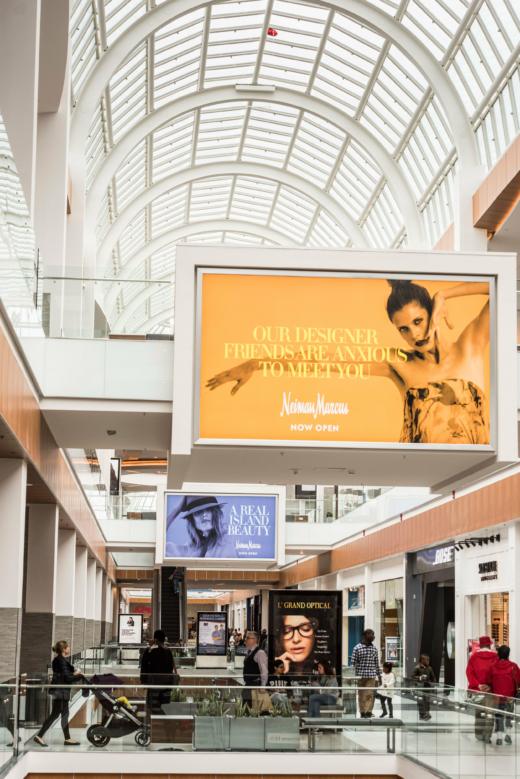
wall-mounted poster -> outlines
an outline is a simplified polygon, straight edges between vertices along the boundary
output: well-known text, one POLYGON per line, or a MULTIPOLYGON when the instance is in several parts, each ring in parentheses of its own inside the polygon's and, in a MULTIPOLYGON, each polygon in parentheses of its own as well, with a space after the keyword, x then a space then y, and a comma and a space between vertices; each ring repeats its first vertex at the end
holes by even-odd
POLYGON ((491 444, 490 417, 495 392, 490 373, 490 306, 494 301, 494 282, 487 278, 377 275, 373 274, 199 269, 198 398, 195 438, 199 444, 269 444, 319 442, 340 446, 345 442, 418 445, 481 447, 491 444))
POLYGON ((118 614, 118 642, 121 644, 138 644, 142 643, 143 637, 143 615, 135 613, 130 614, 118 614))
POLYGON ((341 676, 342 642, 342 591, 329 591, 280 590, 269 592, 269 669, 272 674, 275 659, 283 659, 286 673, 290 675, 307 677, 311 674, 315 674, 320 661, 327 660, 338 676, 341 676))
POLYGON ((165 559, 186 559, 215 558, 233 560, 275 561, 277 552, 277 497, 273 495, 251 495, 166 493, 165 559))
POLYGON ((386 662, 397 663, 399 659, 398 646, 399 637, 386 637, 385 641, 386 649, 386 662))
POLYGON ((227 612, 199 612, 197 616, 197 655, 210 655, 225 656, 227 649, 227 612))

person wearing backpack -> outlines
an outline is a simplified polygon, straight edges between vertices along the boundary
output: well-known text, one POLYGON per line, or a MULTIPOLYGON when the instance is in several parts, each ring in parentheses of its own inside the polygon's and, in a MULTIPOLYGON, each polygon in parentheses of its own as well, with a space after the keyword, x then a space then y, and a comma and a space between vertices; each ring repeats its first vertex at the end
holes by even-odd
MULTIPOLYGON (((496 699, 495 703, 499 710, 495 715, 497 738, 496 744, 500 747, 503 743, 502 738, 504 731, 504 716, 502 712, 506 711, 510 712, 514 704, 513 702, 517 695, 520 684, 520 669, 517 664, 509 660, 510 648, 506 645, 502 645, 497 649, 498 659, 490 666, 485 683, 489 684, 496 699)), ((505 735, 505 744, 512 744, 511 735, 505 735)), ((505 724, 508 728, 512 727, 511 719, 507 716, 505 724)))

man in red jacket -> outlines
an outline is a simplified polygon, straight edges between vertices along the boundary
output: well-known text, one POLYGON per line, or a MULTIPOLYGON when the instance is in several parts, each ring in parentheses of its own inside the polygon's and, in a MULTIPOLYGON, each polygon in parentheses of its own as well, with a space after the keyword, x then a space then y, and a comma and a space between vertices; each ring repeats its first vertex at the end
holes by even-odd
MULTIPOLYGON (((508 729, 512 728, 512 720, 507 714, 514 712, 514 703, 520 684, 520 669, 516 663, 509 660, 510 648, 506 645, 501 645, 497 650, 498 660, 491 665, 486 681, 491 687, 495 698, 494 702, 495 708, 498 703, 498 711, 495 715, 498 747, 503 744, 502 735, 504 731, 504 716, 501 712, 506 712, 506 725, 508 729)), ((511 735, 505 735, 505 744, 512 744, 511 735)))
POLYGON ((486 683, 491 666, 497 659, 497 654, 491 649, 492 641, 487 635, 479 638, 479 650, 470 656, 466 672, 468 681, 469 692, 473 693, 474 701, 478 706, 475 710, 475 737, 479 740, 491 743, 491 736, 494 726, 494 718, 492 712, 485 709, 494 709, 494 700, 490 685, 486 683))

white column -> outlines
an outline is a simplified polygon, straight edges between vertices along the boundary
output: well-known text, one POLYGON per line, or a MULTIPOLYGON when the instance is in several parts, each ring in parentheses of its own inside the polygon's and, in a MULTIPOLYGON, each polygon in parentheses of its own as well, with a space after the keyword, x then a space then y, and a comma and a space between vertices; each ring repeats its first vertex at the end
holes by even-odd
POLYGON ((57 570, 58 586, 56 592, 56 616, 70 617, 74 615, 75 587, 76 553, 76 534, 75 530, 69 529, 59 529, 58 534, 57 561, 57 570))
POLYGON ((95 558, 87 558, 87 582, 86 615, 87 620, 94 620, 96 611, 95 607, 96 601, 96 562, 95 558))
POLYGON ((99 566, 96 570, 96 579, 95 602, 95 620, 100 621, 102 617, 102 593, 103 569, 99 566))
MULTIPOLYGON (((373 573, 371 565, 365 565, 365 629, 371 629, 376 630, 376 626, 373 624, 374 620, 374 611, 373 606, 374 602, 373 595, 373 573)), ((376 643, 379 638, 376 634, 376 643)))
POLYGON ((472 168, 459 170, 455 177, 454 186, 454 245, 455 251, 470 251, 487 252, 487 230, 473 228, 473 196, 483 181, 487 173, 485 165, 472 168))
POLYGON ((471 613, 470 608, 466 609, 466 603, 464 581, 464 557, 459 551, 455 551, 455 659, 455 686, 458 688, 466 688, 465 673, 467 653, 466 648, 467 644, 467 640, 470 636, 471 628, 471 613))
MULTIPOLYGON (((68 67, 61 101, 58 112, 42 113, 38 115, 35 216, 34 224, 37 246, 40 250, 42 260, 45 264, 45 275, 61 277, 65 276, 65 257, 67 216, 68 162, 68 147, 70 116, 70 82, 68 67)), ((62 281, 44 281, 44 291, 51 294, 50 317, 50 337, 57 337, 61 336, 64 285, 62 281)), ((71 203, 75 207, 79 207, 79 203, 71 203)))
POLYGON ((86 547, 76 547, 75 580, 74 607, 73 644, 73 652, 77 653, 84 650, 85 645, 85 626, 86 614, 87 592, 87 568, 88 552, 86 547))
POLYGON ((26 499, 27 467, 25 461, 19 460, 0 459, 0 533, 2 541, 0 545, 0 603, 2 609, 9 608, 21 609, 22 604, 24 539, 26 499))
POLYGON ((20 669, 21 673, 36 673, 44 670, 52 658, 51 649, 54 643, 55 623, 57 562, 59 512, 57 504, 30 504, 27 510, 27 552, 26 575, 25 606, 22 623, 22 635, 20 669))
POLYGON ((5 679, 18 675, 22 601, 23 591, 23 568, 27 470, 26 462, 20 460, 0 459, 0 537, 2 541, 0 545, 0 613, 2 621, 2 630, 0 638, 0 678, 5 679))
POLYGON ((34 218, 38 93, 40 14, 40 0, 31 0, 27 2, 14 2, 14 0, 4 0, 0 5, 0 108, 25 198, 31 218, 34 218))
POLYGON ((55 634, 56 640, 67 640, 73 647, 73 633, 75 589, 76 549, 76 531, 66 528, 58 530, 57 553, 57 572, 55 634))
POLYGON ((26 594, 25 611, 31 613, 55 613, 56 605, 56 586, 57 566, 59 510, 56 504, 30 504, 28 508, 27 572, 26 581, 26 594))
POLYGON ((268 630, 269 622, 269 590, 263 589, 261 591, 261 598, 262 620, 262 627, 268 630))
MULTIPOLYGON (((83 154, 69 154, 69 164, 72 186, 72 211, 67 220, 65 277, 81 279, 84 274, 93 277, 92 273, 84 273, 84 232, 85 210, 86 172, 86 162, 83 154)), ((86 287, 94 286, 94 282, 85 282, 86 286, 84 289, 81 281, 67 281, 64 285, 63 314, 63 330, 65 335, 80 331, 86 327, 82 324, 84 299, 90 295, 86 287)), ((92 307, 92 322, 93 320, 93 305, 92 307)))
POLYGON ((520 650, 520 628, 518 591, 520 584, 520 522, 516 522, 514 525, 509 527, 509 565, 510 585, 509 589, 510 593, 509 602, 509 628, 510 634, 509 643, 511 650, 511 656, 514 660, 520 650))

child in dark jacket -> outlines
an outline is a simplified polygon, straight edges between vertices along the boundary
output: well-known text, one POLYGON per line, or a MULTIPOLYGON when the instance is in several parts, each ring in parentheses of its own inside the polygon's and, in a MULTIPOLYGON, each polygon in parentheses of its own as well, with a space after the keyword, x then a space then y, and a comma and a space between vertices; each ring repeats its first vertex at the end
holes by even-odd
MULTIPOLYGON (((504 732, 504 718, 503 711, 510 711, 512 707, 512 699, 516 697, 520 682, 520 669, 517 664, 509 660, 510 648, 503 644, 497 649, 498 658, 489 668, 486 680, 496 697, 496 703, 500 712, 495 714, 497 738, 497 745, 502 745, 503 741, 501 737, 504 732)), ((508 729, 512 727, 512 720, 507 716, 505 725, 508 729)), ((510 735, 505 735, 505 743, 511 744, 512 740, 510 735)))

